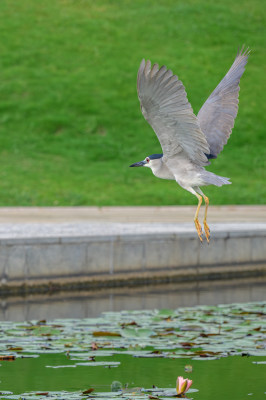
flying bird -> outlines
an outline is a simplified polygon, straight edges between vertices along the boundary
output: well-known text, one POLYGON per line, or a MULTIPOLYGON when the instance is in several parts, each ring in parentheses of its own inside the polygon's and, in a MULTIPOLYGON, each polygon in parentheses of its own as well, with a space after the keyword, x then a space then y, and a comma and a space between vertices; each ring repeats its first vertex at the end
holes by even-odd
POLYGON ((227 142, 231 133, 238 110, 239 83, 247 62, 250 51, 243 46, 237 55, 230 69, 202 106, 197 116, 193 112, 192 108, 188 100, 184 86, 177 76, 165 66, 159 68, 158 64, 151 65, 150 59, 146 62, 143 58, 138 71, 137 82, 137 89, 141 110, 144 117, 151 126, 156 134, 161 145, 163 153, 149 155, 142 161, 130 165, 130 167, 149 167, 157 178, 175 180, 181 187, 190 192, 198 198, 198 204, 194 218, 195 226, 200 240, 203 241, 203 232, 198 218, 203 196, 205 203, 205 210, 203 222, 205 235, 208 242, 210 238, 210 231, 207 221, 207 213, 209 200, 199 187, 210 185, 220 186, 232 183, 228 179, 205 170, 205 166, 210 165, 210 160, 216 158, 227 142))

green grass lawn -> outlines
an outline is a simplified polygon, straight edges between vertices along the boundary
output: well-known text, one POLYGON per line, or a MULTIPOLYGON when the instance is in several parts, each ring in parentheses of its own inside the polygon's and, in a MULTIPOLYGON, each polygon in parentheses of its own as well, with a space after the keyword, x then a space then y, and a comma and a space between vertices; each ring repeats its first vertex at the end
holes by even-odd
POLYGON ((24 0, 1 0, 0 5, 0 135, 1 142, 0 193, 0 205, 155 205, 196 204, 196 199, 172 181, 165 181, 155 178, 149 169, 132 169, 127 166, 141 160, 147 155, 161 151, 156 136, 141 114, 136 91, 136 76, 140 61, 144 57, 172 69, 184 83, 195 113, 231 66, 238 47, 245 43, 253 50, 241 82, 240 107, 234 130, 227 146, 209 168, 213 172, 230 178, 234 184, 220 188, 210 187, 204 189, 213 204, 260 204, 266 201, 266 157, 264 68, 265 64, 265 17, 261 0, 229 0, 220 1, 206 0, 129 1, 115 0, 24 0))

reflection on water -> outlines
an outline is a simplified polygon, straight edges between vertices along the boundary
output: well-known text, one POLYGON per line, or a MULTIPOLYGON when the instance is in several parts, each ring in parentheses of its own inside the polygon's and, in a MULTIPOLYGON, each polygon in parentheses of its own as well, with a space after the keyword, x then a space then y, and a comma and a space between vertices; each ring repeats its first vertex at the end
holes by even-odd
POLYGON ((58 293, 51 295, 35 295, 19 298, 10 297, 0 301, 0 320, 11 320, 15 321, 63 318, 78 318, 95 317, 104 311, 137 310, 159 308, 157 309, 167 308, 174 309, 180 307, 186 307, 198 305, 212 305, 226 303, 261 301, 266 299, 266 277, 254 278, 220 281, 213 281, 147 286, 136 288, 103 289, 99 291, 82 291, 76 292, 58 293))

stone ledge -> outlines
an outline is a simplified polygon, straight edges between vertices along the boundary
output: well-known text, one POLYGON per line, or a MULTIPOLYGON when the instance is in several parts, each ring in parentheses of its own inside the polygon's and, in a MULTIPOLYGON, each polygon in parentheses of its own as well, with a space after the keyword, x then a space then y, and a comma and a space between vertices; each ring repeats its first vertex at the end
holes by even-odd
POLYGON ((15 287, 21 287, 21 293, 30 290, 35 291, 34 287, 45 287, 48 292, 51 285, 59 291, 64 280, 71 279, 65 287, 79 287, 85 279, 87 288, 97 282, 97 288, 106 286, 105 281, 111 286, 138 284, 154 283, 159 275, 164 283, 173 275, 184 280, 221 278, 225 279, 229 276, 259 276, 264 274, 266 262, 266 223, 212 224, 212 235, 210 244, 200 242, 192 224, 164 224, 160 223, 140 224, 102 223, 36 224, 2 224, 0 230, 0 277, 1 281, 0 293, 7 293, 12 286, 17 294, 15 287))

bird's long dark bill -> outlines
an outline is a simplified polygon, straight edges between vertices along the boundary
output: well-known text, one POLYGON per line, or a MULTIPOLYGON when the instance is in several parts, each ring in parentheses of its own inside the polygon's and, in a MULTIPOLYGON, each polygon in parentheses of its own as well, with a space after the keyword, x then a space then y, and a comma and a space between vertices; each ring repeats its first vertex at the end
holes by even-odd
POLYGON ((145 161, 142 161, 135 163, 129 166, 132 167, 141 167, 145 165, 147 163, 145 161))

